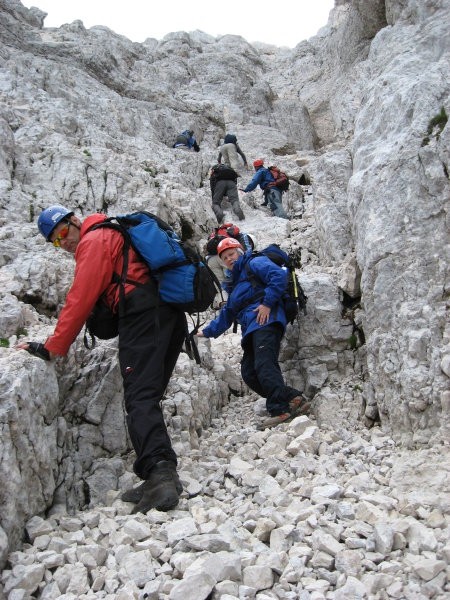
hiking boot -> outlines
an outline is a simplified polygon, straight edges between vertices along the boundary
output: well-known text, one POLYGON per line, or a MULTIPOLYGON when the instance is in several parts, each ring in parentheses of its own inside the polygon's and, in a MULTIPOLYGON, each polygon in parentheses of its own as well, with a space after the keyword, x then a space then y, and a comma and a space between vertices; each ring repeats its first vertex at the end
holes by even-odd
POLYGON ((174 473, 176 473, 176 467, 174 463, 169 461, 160 461, 151 469, 149 477, 144 483, 142 487, 142 497, 133 509, 132 514, 139 512, 146 513, 153 508, 162 511, 167 511, 172 509, 178 504, 179 496, 174 479, 174 473))
POLYGON ((306 414, 309 412, 311 406, 311 402, 310 402, 302 396, 297 396, 292 399, 289 403, 289 408, 290 412, 296 412, 295 416, 306 414))
POLYGON ((285 422, 287 422, 296 416, 289 412, 278 415, 269 417, 263 420, 259 427, 261 430, 274 427, 285 422))
POLYGON ((289 403, 289 411, 286 412, 279 415, 269 417, 263 420, 259 428, 261 430, 277 426, 278 425, 287 422, 300 415, 305 414, 310 410, 311 403, 304 398, 300 396, 292 399, 289 403))
MULTIPOLYGON (((136 487, 126 490, 121 496, 122 501, 136 504, 139 503, 143 496, 144 490, 144 486, 146 482, 145 481, 136 487)), ((173 473, 173 477, 176 489, 179 496, 183 491, 183 487, 178 475, 175 469, 173 473)))

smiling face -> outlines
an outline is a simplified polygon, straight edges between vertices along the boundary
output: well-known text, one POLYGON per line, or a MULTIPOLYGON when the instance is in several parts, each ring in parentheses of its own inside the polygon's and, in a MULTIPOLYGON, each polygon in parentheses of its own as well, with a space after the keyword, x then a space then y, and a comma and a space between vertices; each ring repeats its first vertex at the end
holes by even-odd
POLYGON ((220 258, 227 268, 231 270, 234 264, 239 258, 241 254, 237 248, 230 248, 225 250, 220 254, 220 258))

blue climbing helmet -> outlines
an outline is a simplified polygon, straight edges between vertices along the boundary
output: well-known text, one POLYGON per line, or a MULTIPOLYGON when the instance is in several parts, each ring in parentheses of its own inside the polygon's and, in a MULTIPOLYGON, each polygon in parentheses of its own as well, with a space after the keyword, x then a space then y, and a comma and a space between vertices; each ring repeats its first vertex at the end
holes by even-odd
POLYGON ((48 242, 54 229, 61 221, 69 218, 69 217, 75 213, 60 205, 54 205, 42 211, 38 218, 38 227, 40 232, 48 242))

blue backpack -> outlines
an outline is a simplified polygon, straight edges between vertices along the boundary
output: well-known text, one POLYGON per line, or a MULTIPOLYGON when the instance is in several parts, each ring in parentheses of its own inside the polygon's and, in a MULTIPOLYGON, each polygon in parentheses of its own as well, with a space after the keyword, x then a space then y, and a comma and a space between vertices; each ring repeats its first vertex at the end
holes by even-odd
MULTIPOLYGON (((119 315, 123 315, 124 297, 124 283, 131 283, 138 286, 143 286, 137 282, 127 279, 129 247, 132 247, 149 268, 152 279, 156 283, 160 300, 173 305, 181 311, 191 314, 203 312, 211 306, 217 292, 221 292, 220 282, 208 266, 203 263, 199 254, 181 242, 174 230, 160 218, 146 211, 110 217, 90 228, 90 230, 107 227, 118 231, 124 236, 122 275, 114 274, 113 281, 120 285, 119 315)), ((108 318, 108 310, 100 297, 93 313, 87 323, 87 328, 92 338, 96 336, 104 340, 118 336, 118 323, 113 327, 114 316, 118 322, 118 316, 110 314, 111 323, 101 328, 101 323, 108 318)), ((189 335, 190 343, 194 347, 194 336, 200 325, 197 315, 197 324, 193 332, 189 335)))
POLYGON ((126 271, 128 267, 128 251, 130 244, 149 268, 152 278, 156 281, 160 298, 164 302, 176 305, 181 310, 190 314, 206 311, 210 307, 220 286, 211 270, 203 263, 199 254, 182 243, 174 230, 166 223, 158 217, 145 211, 111 217, 91 228, 109 227, 121 232, 125 239, 124 248, 124 271, 121 278, 122 283, 126 281, 126 271))

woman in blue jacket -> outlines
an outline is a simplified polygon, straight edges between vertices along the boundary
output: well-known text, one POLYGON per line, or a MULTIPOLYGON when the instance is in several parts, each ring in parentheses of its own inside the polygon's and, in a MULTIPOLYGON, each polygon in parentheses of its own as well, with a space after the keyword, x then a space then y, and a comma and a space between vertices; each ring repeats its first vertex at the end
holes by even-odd
POLYGON ((278 361, 281 342, 287 322, 281 299, 287 283, 287 272, 264 256, 252 257, 251 252, 245 252, 239 242, 232 238, 225 238, 218 246, 217 250, 221 260, 231 272, 231 281, 227 284, 228 300, 216 319, 198 333, 199 336, 217 338, 222 334, 236 321, 240 324, 242 335, 241 345, 244 351, 241 363, 241 374, 246 384, 259 395, 266 398, 266 407, 271 416, 262 423, 263 428, 275 426, 307 411, 309 405, 298 390, 285 384, 278 361), (248 278, 251 272, 252 281, 248 278))

